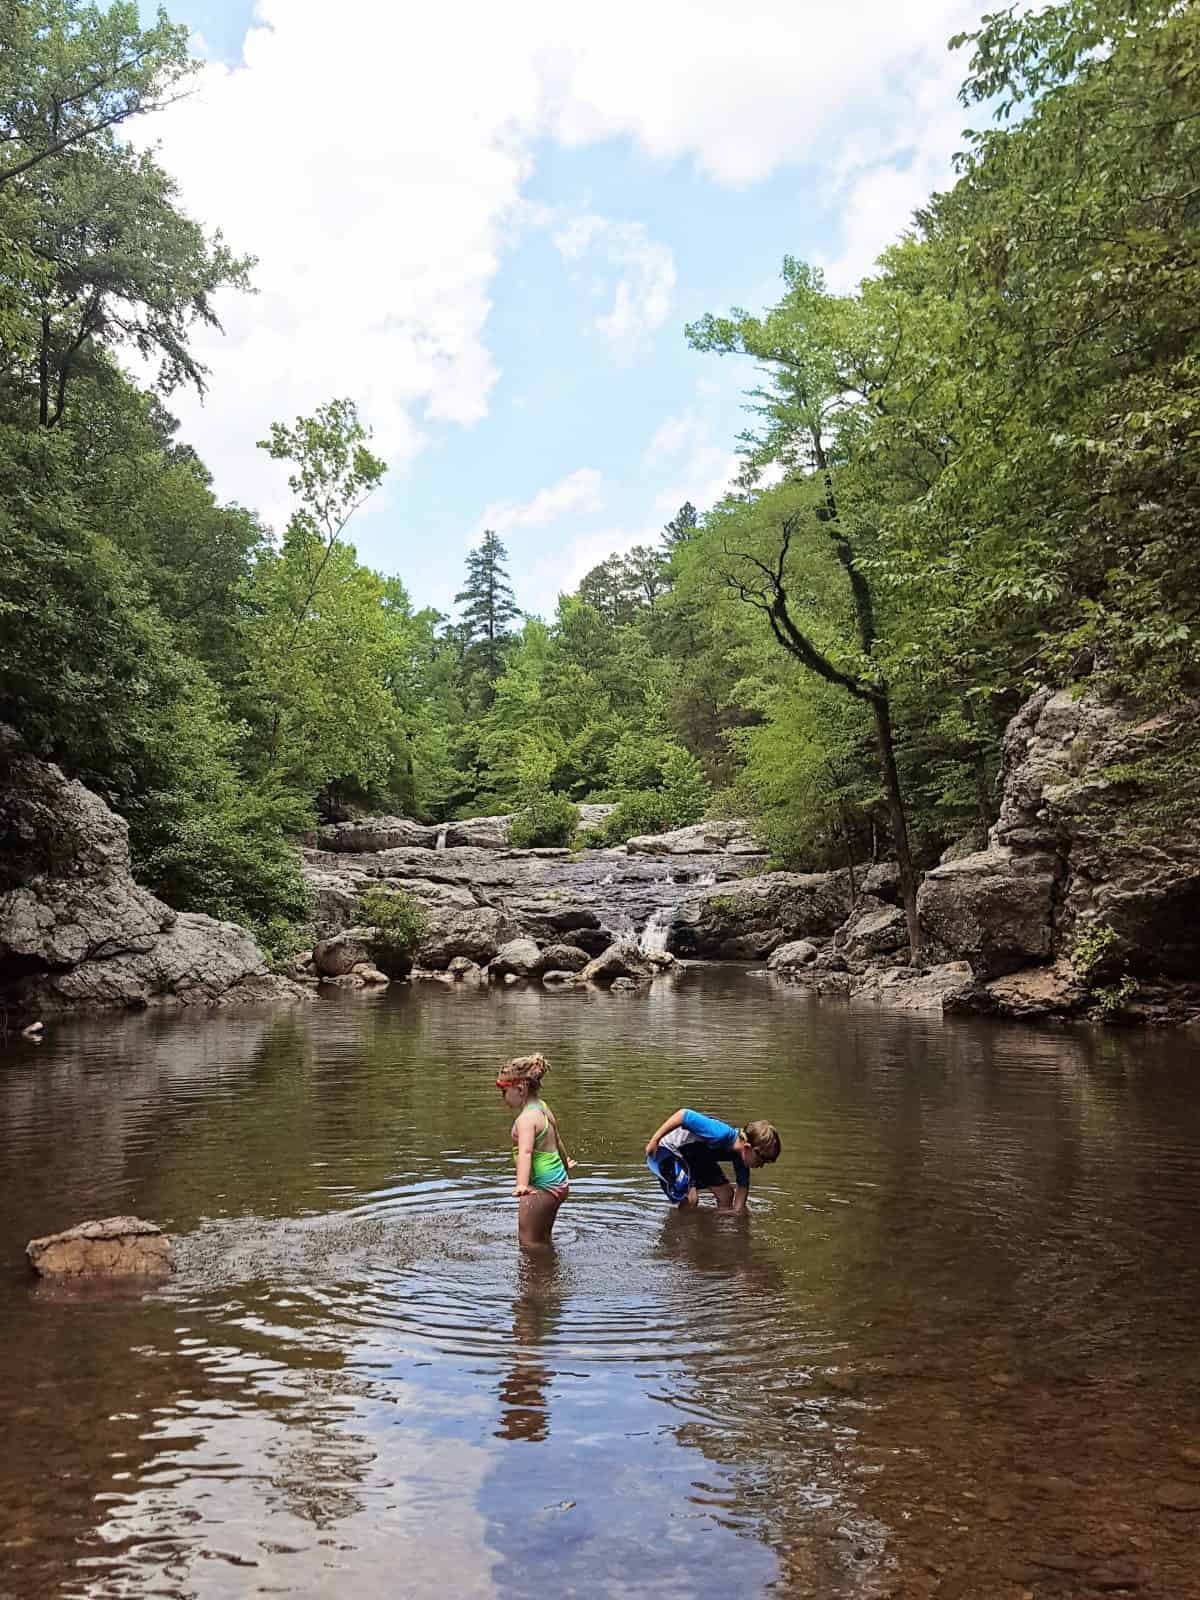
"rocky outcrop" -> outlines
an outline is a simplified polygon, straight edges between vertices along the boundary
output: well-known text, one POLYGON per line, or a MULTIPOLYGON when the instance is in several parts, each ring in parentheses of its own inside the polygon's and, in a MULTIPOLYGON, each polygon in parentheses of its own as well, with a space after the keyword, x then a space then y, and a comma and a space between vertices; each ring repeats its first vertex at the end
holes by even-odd
POLYGON ((1041 851, 1029 854, 998 845, 929 871, 918 893, 918 915, 923 936, 935 947, 969 961, 978 977, 994 978, 1051 958, 1054 948, 1053 922, 1061 865, 1056 857, 1041 851))
POLYGON ((433 912, 429 917, 426 935, 417 953, 417 963, 420 967, 438 970, 447 968, 455 957, 464 957, 482 967, 494 960, 499 948, 517 932, 505 913, 494 907, 478 906, 468 910, 449 910, 433 912))
POLYGON ((931 950, 969 960, 977 982, 974 992, 958 1006, 1012 1016, 1069 1015, 1078 1012, 1155 1020, 1186 1020, 1200 1010, 1200 701, 1148 717, 1127 703, 1045 688, 1032 697, 1007 727, 1002 749, 1002 806, 986 848, 941 865, 928 874, 917 898, 922 933, 931 950))
POLYGON ((720 854, 763 857, 762 847, 753 837, 749 823, 741 820, 719 820, 700 823, 660 834, 630 837, 626 847, 630 854, 661 856, 720 854))
POLYGON ((734 882, 754 859, 709 847, 702 854, 657 856, 629 852, 623 847, 575 852, 559 849, 520 850, 453 843, 457 824, 450 827, 442 850, 396 845, 368 853, 307 847, 303 854, 303 870, 315 902, 317 935, 327 939, 354 924, 359 895, 370 887, 402 889, 420 901, 434 921, 440 922, 447 911, 487 908, 502 910, 511 926, 506 938, 524 934, 542 944, 567 943, 595 957, 619 939, 635 937, 656 912, 663 914, 700 887, 734 882))
POLYGON ((62 1279, 138 1277, 161 1278, 175 1270, 171 1241, 155 1223, 129 1216, 120 1216, 82 1223, 62 1232, 30 1240, 25 1252, 32 1268, 41 1276, 62 1279))
POLYGON ((768 956, 780 945, 795 940, 831 936, 843 922, 849 909, 849 886, 846 872, 812 874, 774 873, 736 881, 714 893, 684 900, 677 910, 668 941, 669 949, 676 955, 739 960, 756 960, 768 956))
POLYGON ((52 764, 21 753, 10 730, 0 734, 0 1006, 44 1010, 165 1004, 204 1005, 305 998, 310 991, 270 973, 263 955, 245 929, 198 914, 177 913, 133 881, 126 823, 96 795, 52 764))

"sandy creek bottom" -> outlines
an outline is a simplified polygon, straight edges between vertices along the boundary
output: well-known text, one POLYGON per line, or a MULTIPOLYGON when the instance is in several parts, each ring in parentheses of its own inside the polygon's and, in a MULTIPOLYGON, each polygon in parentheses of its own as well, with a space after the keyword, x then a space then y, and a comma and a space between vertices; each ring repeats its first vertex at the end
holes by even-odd
POLYGON ((10 1043, 0 1068, 0 1596, 310 1597, 803 1596, 1200 1596, 1200 1043, 1173 1038, 912 1019, 822 1004, 738 970, 708 968, 642 995, 453 992, 439 986, 331 998, 303 1010, 59 1023, 42 1047, 10 1043), (749 1218, 669 1213, 642 1162, 652 1127, 679 1104, 779 1125, 784 1159, 755 1178, 749 1218), (516 1248, 507 1116, 492 1082, 499 1060, 534 1048, 552 1058, 545 1090, 581 1163, 550 1255, 522 1258, 516 1248), (21 1253, 28 1236, 124 1210, 155 1218, 179 1238, 180 1270, 168 1286, 145 1295, 68 1295, 28 1281, 21 1253))

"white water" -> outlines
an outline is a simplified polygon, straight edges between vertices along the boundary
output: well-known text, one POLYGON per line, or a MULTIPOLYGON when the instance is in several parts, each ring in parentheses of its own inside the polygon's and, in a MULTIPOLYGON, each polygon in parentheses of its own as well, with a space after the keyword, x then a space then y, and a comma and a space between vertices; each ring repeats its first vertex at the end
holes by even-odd
POLYGON ((716 872, 710 872, 697 879, 697 888, 705 888, 715 886, 717 879, 716 872))
POLYGON ((445 850, 448 831, 448 825, 442 825, 438 831, 435 843, 435 850, 440 851, 445 850))
POLYGON ((664 907, 654 911, 648 920, 638 941, 638 948, 643 955, 665 954, 672 921, 672 912, 664 907))

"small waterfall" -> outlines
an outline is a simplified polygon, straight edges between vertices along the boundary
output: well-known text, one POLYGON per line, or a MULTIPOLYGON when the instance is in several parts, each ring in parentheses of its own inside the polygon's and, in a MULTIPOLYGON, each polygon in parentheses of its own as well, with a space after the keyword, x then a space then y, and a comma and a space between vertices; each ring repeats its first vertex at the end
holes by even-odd
POLYGON ((717 876, 715 872, 709 872, 698 878, 697 883, 697 888, 706 888, 715 886, 717 882, 717 876))
POLYGON ((448 832, 448 824, 444 824, 439 827, 435 843, 435 851, 442 851, 446 848, 446 844, 448 832))
POLYGON ((638 949, 644 956, 665 954, 672 921, 672 911, 666 908, 658 908, 650 916, 638 940, 638 949))

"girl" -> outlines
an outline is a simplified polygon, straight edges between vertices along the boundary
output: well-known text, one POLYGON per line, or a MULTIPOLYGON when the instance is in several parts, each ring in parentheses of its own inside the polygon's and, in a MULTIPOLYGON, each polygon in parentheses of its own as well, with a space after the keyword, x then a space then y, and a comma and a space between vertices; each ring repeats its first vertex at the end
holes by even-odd
POLYGON ((554 1115, 539 1097, 539 1086, 549 1064, 541 1054, 510 1059, 496 1080, 506 1105, 518 1113, 511 1129, 516 1170, 515 1195, 519 1198, 518 1231, 521 1246, 549 1243, 557 1212, 569 1189, 569 1171, 576 1165, 567 1155, 554 1115))

